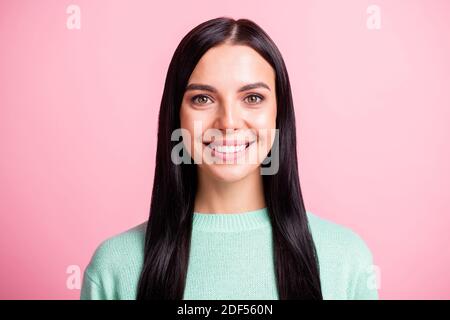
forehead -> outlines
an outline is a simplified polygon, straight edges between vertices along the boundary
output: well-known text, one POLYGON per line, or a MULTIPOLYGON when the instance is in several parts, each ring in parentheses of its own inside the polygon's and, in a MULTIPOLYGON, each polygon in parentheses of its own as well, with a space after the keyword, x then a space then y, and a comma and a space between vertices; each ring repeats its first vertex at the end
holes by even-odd
POLYGON ((273 89, 275 85, 275 73, 271 65, 256 51, 249 46, 224 44, 210 49, 202 56, 192 73, 188 83, 197 83, 208 84, 217 87, 218 89, 226 87, 238 87, 244 84, 262 81, 266 83, 273 89))

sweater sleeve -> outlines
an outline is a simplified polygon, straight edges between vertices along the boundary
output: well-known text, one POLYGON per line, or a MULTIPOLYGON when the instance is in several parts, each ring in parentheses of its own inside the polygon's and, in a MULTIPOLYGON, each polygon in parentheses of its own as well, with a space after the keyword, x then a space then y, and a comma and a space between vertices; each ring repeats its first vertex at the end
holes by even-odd
POLYGON ((103 288, 100 284, 93 280, 92 276, 89 275, 88 270, 85 270, 83 280, 82 286, 80 294, 80 300, 104 300, 106 299, 106 295, 103 288))
POLYGON ((369 248, 364 241, 360 237, 359 246, 359 252, 356 257, 354 283, 353 288, 350 299, 357 300, 379 300, 378 291, 378 281, 377 266, 373 264, 373 257, 372 253, 369 248))
POLYGON ((107 300, 111 299, 111 290, 107 289, 112 287, 110 283, 111 275, 110 267, 114 267, 114 262, 111 258, 111 249, 108 240, 105 240, 97 247, 93 255, 84 272, 83 280, 80 295, 80 300, 107 300))

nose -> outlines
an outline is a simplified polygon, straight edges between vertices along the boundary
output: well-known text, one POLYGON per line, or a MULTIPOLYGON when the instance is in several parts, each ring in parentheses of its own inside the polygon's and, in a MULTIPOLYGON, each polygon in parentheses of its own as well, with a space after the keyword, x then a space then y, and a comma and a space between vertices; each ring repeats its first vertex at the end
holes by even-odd
POLYGON ((233 130, 242 128, 243 122, 241 111, 238 105, 233 103, 232 101, 226 101, 222 103, 218 109, 218 113, 216 119, 216 123, 215 127, 221 130, 233 130))

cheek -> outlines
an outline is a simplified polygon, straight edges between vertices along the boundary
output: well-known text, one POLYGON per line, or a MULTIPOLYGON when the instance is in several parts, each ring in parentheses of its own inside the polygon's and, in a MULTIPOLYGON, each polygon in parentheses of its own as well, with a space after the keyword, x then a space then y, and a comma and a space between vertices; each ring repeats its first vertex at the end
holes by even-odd
POLYGON ((182 127, 188 129, 186 128, 190 128, 193 130, 195 125, 199 125, 200 123, 202 127, 203 127, 208 124, 209 118, 209 113, 203 110, 196 110, 188 106, 182 105, 181 109, 180 110, 180 122, 182 127))
POLYGON ((266 157, 269 151, 272 147, 274 142, 276 131, 276 104, 271 108, 265 109, 260 112, 253 114, 251 124, 252 127, 258 131, 259 142, 258 147, 258 155, 260 162, 266 157))
POLYGON ((184 106, 183 105, 180 109, 180 127, 185 130, 182 131, 183 141, 185 147, 187 151, 191 156, 192 158, 193 154, 193 150, 192 146, 194 141, 194 118, 191 111, 184 106))
POLYGON ((275 129, 276 127, 276 107, 273 107, 262 110, 258 110, 258 112, 254 112, 250 117, 251 121, 251 126, 256 129, 267 130, 275 129))
POLYGON ((195 128, 196 123, 199 119, 195 112, 187 107, 182 106, 180 112, 180 122, 181 128, 185 129, 190 132, 191 138, 194 138, 195 128))
POLYGON ((184 144, 188 152, 195 161, 199 162, 202 157, 203 149, 203 142, 202 144, 204 130, 208 127, 208 116, 203 112, 199 112, 191 108, 182 106, 180 110, 180 127, 186 130, 183 133, 183 138, 184 144))

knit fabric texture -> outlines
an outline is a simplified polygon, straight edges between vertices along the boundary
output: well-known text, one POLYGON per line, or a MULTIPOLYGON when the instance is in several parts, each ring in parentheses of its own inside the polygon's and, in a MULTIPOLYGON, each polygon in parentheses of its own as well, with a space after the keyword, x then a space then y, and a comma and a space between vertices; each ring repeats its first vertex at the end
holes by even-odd
MULTIPOLYGON (((273 250, 272 229, 268 209, 265 208, 241 213, 193 213, 192 235, 185 289, 183 299, 187 300, 244 299, 273 300, 280 299, 277 290, 273 250)), ((348 228, 325 219, 307 211, 307 217, 319 260, 320 277, 323 299, 378 299, 377 281, 372 253, 364 240, 355 232, 348 228)), ((146 222, 107 239, 99 244, 84 272, 80 299, 125 300, 136 300, 138 284, 143 263, 146 222)))

